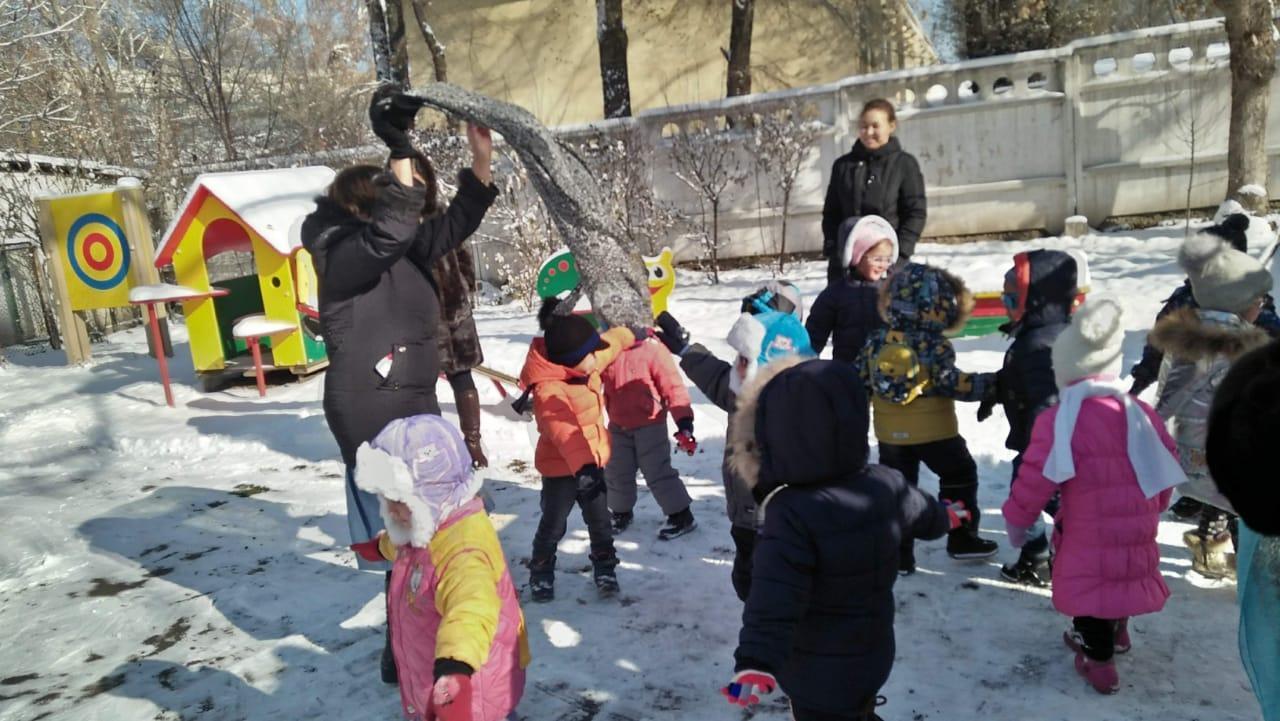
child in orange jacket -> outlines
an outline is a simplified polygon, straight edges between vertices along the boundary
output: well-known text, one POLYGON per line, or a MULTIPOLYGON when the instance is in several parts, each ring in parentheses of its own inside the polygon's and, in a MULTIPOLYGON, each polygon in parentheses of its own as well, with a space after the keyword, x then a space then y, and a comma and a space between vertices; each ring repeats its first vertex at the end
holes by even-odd
POLYGON ((549 298, 539 317, 546 335, 533 340, 520 376, 521 384, 529 390, 534 404, 534 416, 540 436, 535 451, 535 468, 542 474, 541 507, 542 513, 532 545, 530 586, 532 601, 545 602, 554 599, 554 574, 557 544, 566 533, 568 515, 575 504, 580 507, 588 529, 595 586, 602 597, 614 596, 619 589, 615 571, 617 562, 602 468, 610 461, 610 438, 604 422, 601 372, 626 348, 635 343, 635 333, 624 327, 614 328, 600 335, 584 317, 550 313, 558 301, 549 298))
POLYGON ((604 392, 613 454, 605 469, 608 507, 611 511, 614 533, 621 533, 632 523, 637 499, 637 471, 642 472, 649 490, 668 520, 658 532, 659 540, 670 540, 694 531, 697 526, 690 507, 692 500, 671 461, 671 449, 667 434, 667 414, 671 415, 678 430, 674 437, 682 450, 691 454, 697 449, 693 433, 693 413, 688 392, 668 350, 659 341, 642 338, 628 348, 603 372, 604 392))

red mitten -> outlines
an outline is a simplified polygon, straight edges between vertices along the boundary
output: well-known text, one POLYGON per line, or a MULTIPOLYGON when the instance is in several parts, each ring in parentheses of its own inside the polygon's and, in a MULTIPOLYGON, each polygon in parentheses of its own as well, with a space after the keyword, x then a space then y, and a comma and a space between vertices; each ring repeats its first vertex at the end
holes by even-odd
POLYGON ((678 449, 690 455, 694 455, 698 446, 696 438, 689 432, 682 430, 677 432, 674 436, 678 449))
POLYGON ((722 688, 721 692, 728 702, 745 708, 749 706, 760 702, 760 698, 755 692, 762 694, 772 693, 777 687, 776 679, 769 673, 750 669, 746 669, 737 673, 726 687, 722 688))
POLYGON ((967 524, 972 518, 972 514, 965 506, 964 501, 944 501, 943 504, 947 512, 949 520, 949 528, 953 530, 967 524))
POLYGON ((379 545, 379 537, 375 537, 366 541, 351 544, 349 548, 366 561, 375 562, 383 562, 387 560, 382 554, 379 545))
POLYGON ((472 690, 470 677, 462 674, 448 674, 437 679, 433 687, 431 703, 435 718, 439 721, 472 721, 472 690))

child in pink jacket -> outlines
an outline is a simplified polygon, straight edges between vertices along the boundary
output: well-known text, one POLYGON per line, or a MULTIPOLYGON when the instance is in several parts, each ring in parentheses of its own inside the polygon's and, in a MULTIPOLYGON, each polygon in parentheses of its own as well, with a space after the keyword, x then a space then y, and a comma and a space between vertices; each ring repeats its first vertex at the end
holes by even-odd
POLYGON ((1111 694, 1120 688, 1113 654, 1129 651, 1128 617, 1162 610, 1170 591, 1161 577, 1156 537, 1160 513, 1167 507, 1173 486, 1186 480, 1176 457, 1176 447, 1159 416, 1149 405, 1129 395, 1118 380, 1122 359, 1121 309, 1113 300, 1093 298, 1080 309, 1052 346, 1053 367, 1060 400, 1037 417, 1012 493, 1002 508, 1012 546, 1021 547, 1031 526, 1056 490, 1062 494, 1052 541, 1055 554, 1052 569, 1053 603, 1058 611, 1073 618, 1072 628, 1064 634, 1064 643, 1075 652, 1075 668, 1099 693, 1111 694))
POLYGON ((391 421, 371 443, 362 444, 357 452, 356 483, 364 490, 377 495, 387 530, 377 538, 377 548, 357 548, 362 554, 379 555, 393 562, 388 593, 389 628, 405 716, 413 721, 498 721, 509 716, 520 701, 530 658, 523 616, 498 537, 477 495, 481 482, 472 475, 471 458, 460 431, 440 416, 420 415, 391 421))
POLYGON ((621 533, 632 523, 637 496, 637 472, 643 473, 650 492, 668 520, 657 533, 660 540, 671 540, 697 529, 691 509, 692 500, 671 461, 672 452, 667 433, 667 415, 671 416, 677 431, 674 436, 681 450, 691 454, 697 449, 693 433, 693 413, 688 391, 668 349, 659 341, 641 338, 617 357, 602 373, 603 389, 609 420, 608 428, 612 445, 612 454, 605 470, 607 500, 615 533, 621 533))

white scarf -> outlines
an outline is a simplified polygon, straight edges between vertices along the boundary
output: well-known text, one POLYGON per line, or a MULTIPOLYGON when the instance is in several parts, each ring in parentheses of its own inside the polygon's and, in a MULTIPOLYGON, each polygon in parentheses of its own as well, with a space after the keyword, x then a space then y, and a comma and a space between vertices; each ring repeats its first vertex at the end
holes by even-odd
POLYGON ((1150 418, 1140 405, 1126 391, 1117 379, 1085 379, 1072 384, 1059 392, 1059 408, 1054 421, 1053 445, 1045 463, 1044 476, 1059 485, 1075 476, 1074 460, 1072 456, 1071 442, 1081 405, 1085 399, 1093 397, 1114 397, 1121 401, 1125 409, 1127 432, 1126 442, 1128 457, 1144 495, 1149 498, 1186 481, 1187 477, 1175 457, 1164 445, 1150 418))

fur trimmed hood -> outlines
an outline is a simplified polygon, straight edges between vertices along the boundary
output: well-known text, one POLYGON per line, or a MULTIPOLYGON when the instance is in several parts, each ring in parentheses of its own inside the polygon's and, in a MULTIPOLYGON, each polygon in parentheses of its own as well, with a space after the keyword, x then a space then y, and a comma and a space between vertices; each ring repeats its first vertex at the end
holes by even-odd
POLYGON ((1154 347, 1178 360, 1197 363, 1220 356, 1233 360, 1249 351, 1267 344, 1270 339, 1266 332, 1245 322, 1236 315, 1223 312, 1191 308, 1184 308, 1170 314, 1158 322, 1148 336, 1148 342, 1154 347))
POLYGON ((959 277, 941 268, 913 263, 909 263, 889 278, 880 291, 879 302, 880 315, 893 329, 904 330, 916 328, 933 332, 958 333, 968 321, 976 302, 972 293, 959 277))
POLYGON ((364 443, 358 448, 355 480, 358 487, 378 496, 380 512, 392 543, 423 548, 428 546, 437 529, 456 511, 477 496, 482 480, 472 473, 469 456, 460 432, 442 417, 431 415, 420 415, 393 421, 370 443, 364 443), (400 524, 389 514, 388 501, 398 501, 408 506, 412 514, 409 525, 400 524))
POLYGON ((818 485, 837 481, 865 468, 868 456, 867 436, 869 409, 862 381, 849 363, 791 357, 768 364, 738 395, 727 444, 730 469, 740 476, 759 500, 783 484, 818 485))

